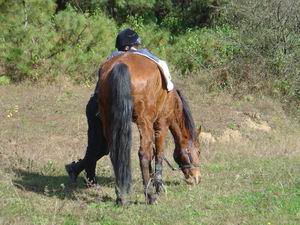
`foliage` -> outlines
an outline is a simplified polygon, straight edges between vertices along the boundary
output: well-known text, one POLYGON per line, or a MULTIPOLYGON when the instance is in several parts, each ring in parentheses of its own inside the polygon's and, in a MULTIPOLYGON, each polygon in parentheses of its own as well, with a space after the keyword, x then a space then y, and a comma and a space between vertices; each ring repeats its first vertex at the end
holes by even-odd
POLYGON ((214 68, 226 65, 228 63, 240 52, 239 46, 237 46, 233 39, 236 35, 236 31, 232 27, 228 26, 218 26, 213 28, 208 29, 206 28, 198 30, 189 30, 186 34, 175 39, 175 43, 169 51, 169 55, 171 60, 174 64, 179 66, 179 68, 183 74, 190 72, 194 72, 203 68, 214 68))
POLYGON ((120 24, 125 23, 128 16, 134 16, 143 17, 144 21, 158 22, 159 24, 165 19, 170 17, 179 19, 179 26, 176 28, 182 31, 187 27, 191 28, 194 27, 201 27, 211 22, 213 16, 217 16, 216 7, 221 4, 221 0, 195 0, 191 1, 179 0, 91 0, 84 0, 80 1, 74 0, 66 0, 63 2, 68 3, 84 12, 92 12, 96 9, 100 9, 113 18, 120 24))
POLYGON ((10 84, 10 80, 9 77, 5 76, 0 76, 0 85, 6 85, 10 84))
POLYGON ((136 31, 137 31, 139 35, 142 39, 142 47, 148 49, 152 52, 160 57, 160 58, 165 59, 167 58, 167 50, 169 46, 170 38, 170 34, 168 30, 162 29, 157 25, 155 23, 147 24, 144 23, 144 19, 141 17, 137 17, 129 16, 127 20, 127 23, 125 23, 121 26, 121 30, 127 27, 130 27, 136 31))
MULTIPOLYGON (((236 27, 239 33, 240 39, 235 41, 240 45, 243 50, 241 56, 234 66, 231 71, 235 81, 247 81, 249 87, 268 86, 265 84, 270 83, 269 93, 274 94, 283 98, 283 102, 287 103, 288 108, 293 104, 300 113, 299 83, 300 85, 300 64, 298 63, 300 59, 300 21, 298 16, 300 12, 300 2, 296 0, 275 0, 273 1, 263 0, 258 4, 258 0, 231 0, 226 6, 223 16, 226 18, 226 22, 236 27), (255 72, 248 72, 244 69, 246 65, 253 65, 255 72), (249 78, 255 82, 249 83, 249 78), (256 85, 259 81, 260 85, 256 85)), ((254 88, 255 92, 259 89, 254 88)))
POLYGON ((179 71, 182 76, 190 74, 202 74, 200 70, 210 70, 213 75, 209 82, 208 87, 217 86, 231 91, 238 96, 250 93, 259 93, 270 94, 281 99, 289 107, 291 106, 300 112, 300 37, 300 22, 299 18, 300 8, 300 2, 296 0, 261 0, 197 0, 193 1, 179 0, 84 0, 80 1, 74 0, 18 0, 14 1, 0 0, 0 25, 2 29, 0 36, 0 63, 1 74, 5 74, 11 81, 19 81, 26 80, 37 81, 43 79, 50 81, 55 80, 60 76, 65 76, 78 83, 84 83, 93 79, 98 66, 111 52, 114 48, 115 37, 118 31, 126 27, 130 27, 136 30, 142 38, 143 46, 168 62, 171 68, 179 71))
POLYGON ((52 47, 47 43, 51 43, 54 36, 50 29, 51 25, 50 20, 55 6, 52 1, 30 1, 26 5, 19 1, 4 1, 1 5, 1 13, 0 22, 2 29, 0 42, 1 62, 3 59, 8 75, 14 80, 18 80, 24 76, 24 75, 33 78, 38 78, 39 75, 33 70, 40 61, 41 57, 47 52, 47 49, 52 47))
POLYGON ((59 37, 54 54, 58 51, 60 53, 56 56, 58 64, 66 59, 64 67, 66 75, 67 73, 78 82, 91 78, 92 73, 98 68, 100 63, 109 55, 114 47, 114 38, 116 35, 116 27, 114 22, 105 18, 101 12, 96 12, 92 15, 86 14, 81 14, 75 11, 73 8, 69 7, 68 9, 59 13, 55 18, 55 22, 58 31, 59 37))
POLYGON ((1 4, 1 13, 0 22, 4 32, 1 35, 0 44, 1 56, 6 72, 12 80, 19 81, 24 79, 37 80, 41 78, 53 80, 59 74, 67 75, 76 81, 82 81, 91 77, 91 74, 96 70, 98 66, 112 50, 116 31, 116 27, 114 22, 104 17, 101 12, 95 12, 92 14, 81 14, 71 7, 55 15, 55 5, 53 1, 43 1, 31 0, 21 5, 21 1, 17 2, 6 1, 1 4))

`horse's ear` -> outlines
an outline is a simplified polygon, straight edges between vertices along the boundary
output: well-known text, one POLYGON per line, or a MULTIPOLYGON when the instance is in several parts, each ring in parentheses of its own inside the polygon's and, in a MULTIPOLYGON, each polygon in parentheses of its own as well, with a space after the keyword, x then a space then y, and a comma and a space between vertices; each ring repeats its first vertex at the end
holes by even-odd
POLYGON ((197 130, 197 137, 201 137, 200 136, 202 130, 202 127, 201 124, 197 130))

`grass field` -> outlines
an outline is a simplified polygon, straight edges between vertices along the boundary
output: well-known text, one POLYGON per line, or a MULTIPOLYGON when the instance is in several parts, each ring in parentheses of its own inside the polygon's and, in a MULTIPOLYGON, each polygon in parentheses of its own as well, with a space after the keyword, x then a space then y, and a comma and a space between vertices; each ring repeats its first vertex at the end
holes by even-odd
MULTIPOLYGON (((139 141, 136 128, 134 129, 133 158, 133 190, 129 197, 130 205, 123 207, 115 207, 114 180, 109 157, 102 158, 98 163, 97 172, 100 187, 85 189, 82 174, 77 187, 73 188, 68 185, 68 178, 64 169, 64 165, 83 156, 86 143, 86 130, 85 107, 93 88, 74 86, 63 83, 55 86, 32 86, 24 84, 17 86, 0 86, 0 224, 150 224, 273 224, 300 224, 300 127, 298 123, 286 116, 277 102, 266 97, 248 96, 236 100, 223 93, 206 93, 196 85, 190 85, 187 80, 176 82, 189 101, 196 123, 201 124, 205 130, 201 140, 202 146, 201 160, 202 182, 197 186, 189 186, 184 183, 182 173, 164 167, 164 180, 166 190, 156 205, 145 205, 143 190, 137 155, 139 141)), ((172 156, 173 143, 169 136, 166 145, 166 156, 175 165, 172 156)))

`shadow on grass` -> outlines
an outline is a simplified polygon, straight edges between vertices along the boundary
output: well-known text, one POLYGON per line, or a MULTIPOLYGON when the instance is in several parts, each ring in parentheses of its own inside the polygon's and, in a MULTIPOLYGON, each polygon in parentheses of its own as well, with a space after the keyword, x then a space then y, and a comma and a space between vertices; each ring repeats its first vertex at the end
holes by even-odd
MULTIPOLYGON (((69 177, 66 175, 43 175, 39 173, 35 172, 28 171, 23 169, 13 169, 16 176, 13 180, 14 186, 23 191, 36 193, 44 196, 51 197, 56 197, 62 200, 66 199, 71 200, 81 200, 88 203, 93 202, 105 202, 103 203, 115 202, 115 199, 107 195, 103 195, 103 194, 100 188, 104 186, 113 188, 115 183, 114 178, 112 177, 98 176, 97 179, 100 185, 96 187, 92 187, 93 191, 83 191, 88 189, 84 182, 84 177, 78 177, 77 183, 75 186, 69 184, 69 177)), ((170 180, 172 181, 165 181, 165 185, 170 186, 177 186, 182 184, 178 181, 170 180)), ((145 204, 145 202, 141 201, 133 201, 129 204, 145 204)))
POLYGON ((166 180, 164 183, 165 185, 170 186, 178 186, 184 184, 182 182, 175 180, 177 181, 173 180, 168 180, 170 181, 166 180))
MULTIPOLYGON (((78 198, 78 191, 80 191, 87 188, 82 177, 78 177, 77 184, 75 185, 69 185, 69 178, 67 175, 63 176, 49 176, 40 174, 36 172, 30 172, 25 170, 19 169, 14 170, 16 177, 13 181, 14 186, 24 191, 34 192, 35 193, 50 197, 56 197, 60 199, 64 199, 77 200, 78 198)), ((112 187, 114 186, 114 179, 111 177, 97 177, 100 187, 94 187, 97 191, 97 188, 101 191, 101 186, 105 186, 112 187)), ((102 199, 106 202, 111 201, 115 201, 107 196, 102 199)), ((91 196, 89 197, 93 197, 93 193, 86 192, 91 196)))

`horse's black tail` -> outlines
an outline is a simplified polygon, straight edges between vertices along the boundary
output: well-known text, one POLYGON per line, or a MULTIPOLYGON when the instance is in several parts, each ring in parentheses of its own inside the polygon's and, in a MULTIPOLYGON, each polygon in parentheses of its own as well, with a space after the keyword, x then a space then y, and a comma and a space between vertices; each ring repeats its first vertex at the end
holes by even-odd
POLYGON ((111 112, 110 119, 111 133, 110 152, 110 156, 113 166, 116 179, 116 191, 120 193, 128 193, 130 189, 132 180, 131 171, 131 146, 132 132, 131 128, 132 114, 131 80, 129 71, 127 65, 122 63, 120 63, 115 65, 110 73, 109 78, 109 83, 111 87, 111 112))

